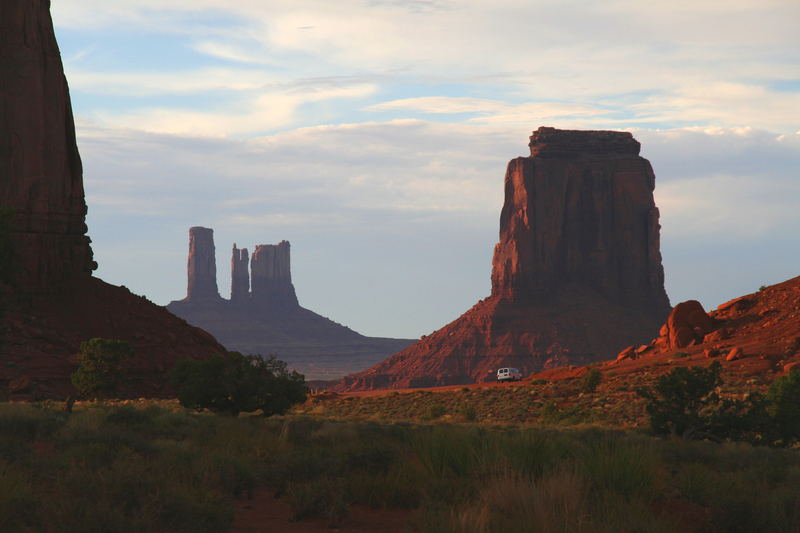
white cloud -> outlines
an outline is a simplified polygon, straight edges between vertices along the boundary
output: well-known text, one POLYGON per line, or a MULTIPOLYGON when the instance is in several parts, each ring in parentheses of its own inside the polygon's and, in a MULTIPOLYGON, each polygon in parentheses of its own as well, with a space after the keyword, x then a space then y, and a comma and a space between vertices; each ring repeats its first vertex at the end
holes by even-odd
POLYGON ((337 99, 350 99, 361 98, 374 92, 376 87, 366 84, 338 87, 313 87, 296 89, 288 92, 265 92, 242 102, 233 109, 201 110, 170 108, 144 108, 121 113, 96 111, 93 118, 105 125, 115 125, 149 132, 201 136, 231 136, 253 134, 291 125, 297 110, 305 104, 337 99))

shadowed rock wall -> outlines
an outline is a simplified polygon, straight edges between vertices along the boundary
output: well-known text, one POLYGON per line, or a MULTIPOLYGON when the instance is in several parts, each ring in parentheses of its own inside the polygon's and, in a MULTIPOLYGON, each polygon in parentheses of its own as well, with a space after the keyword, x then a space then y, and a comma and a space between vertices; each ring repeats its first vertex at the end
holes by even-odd
POLYGON ((250 288, 249 263, 248 248, 238 249, 234 242, 232 253, 231 266, 231 302, 244 302, 249 298, 250 288))
POLYGON ((82 179, 82 166, 76 143, 74 125, 68 89, 53 29, 48 0, 3 0, 0 4, 0 208, 14 209, 12 240, 15 252, 14 283, 18 291, 45 292, 76 278, 87 278, 97 266, 93 259, 85 221, 86 209, 82 179))
POLYGON ((81 342, 97 336, 128 341, 136 354, 127 364, 126 379, 119 394, 129 396, 172 394, 164 379, 176 360, 183 358, 202 358, 225 350, 210 334, 191 326, 145 298, 90 276, 95 267, 87 235, 81 161, 77 148, 70 100, 47 0, 1 0, 0 5, 0 208, 14 211, 10 239, 13 249, 12 279, 4 280, 0 294, 0 401, 8 389, 16 400, 64 396, 75 393, 69 378, 76 367, 74 359, 81 342))

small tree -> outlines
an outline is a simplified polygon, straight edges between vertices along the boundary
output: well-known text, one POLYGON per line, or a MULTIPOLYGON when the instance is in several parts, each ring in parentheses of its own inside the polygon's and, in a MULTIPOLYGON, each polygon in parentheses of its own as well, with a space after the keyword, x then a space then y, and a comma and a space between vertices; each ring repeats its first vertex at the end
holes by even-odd
POLYGON ((293 371, 288 373, 286 363, 271 356, 266 359, 256 355, 243 355, 237 352, 229 352, 225 354, 218 354, 201 361, 186 359, 177 362, 171 374, 171 380, 176 389, 179 401, 183 406, 196 409, 209 409, 215 412, 236 416, 241 412, 250 412, 261 410, 264 416, 285 413, 292 405, 305 401, 307 393, 303 375, 293 371))
POLYGON ((80 351, 77 355, 78 368, 71 376, 72 383, 81 397, 94 397, 101 395, 113 393, 122 377, 124 362, 134 354, 133 350, 127 342, 119 340, 111 340, 100 338, 94 338, 81 343, 80 351))
POLYGON ((792 372, 775 380, 766 393, 764 398, 765 404, 765 410, 768 417, 764 431, 770 444, 779 444, 787 447, 800 440, 800 370, 793 370, 792 372))
POLYGON ((720 405, 720 399, 715 390, 722 383, 720 362, 716 361, 708 367, 679 367, 660 377, 653 389, 638 388, 637 393, 647 401, 646 407, 654 433, 661 435, 673 434, 687 438, 708 436, 709 431, 715 422, 714 417, 720 405))

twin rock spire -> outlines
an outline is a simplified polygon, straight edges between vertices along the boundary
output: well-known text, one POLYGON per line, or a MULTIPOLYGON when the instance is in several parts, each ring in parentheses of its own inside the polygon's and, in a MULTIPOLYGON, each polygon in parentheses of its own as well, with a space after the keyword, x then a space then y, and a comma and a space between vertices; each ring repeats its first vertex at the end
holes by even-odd
MULTIPOLYGON (((251 258, 246 248, 239 249, 234 242, 231 263, 231 302, 264 304, 272 306, 298 306, 298 301, 291 281, 290 262, 290 243, 284 240, 274 245, 257 245, 251 258)), ((217 285, 216 270, 215 248, 212 228, 192 227, 189 231, 188 284, 185 302, 204 301, 216 301, 221 299, 217 285)))

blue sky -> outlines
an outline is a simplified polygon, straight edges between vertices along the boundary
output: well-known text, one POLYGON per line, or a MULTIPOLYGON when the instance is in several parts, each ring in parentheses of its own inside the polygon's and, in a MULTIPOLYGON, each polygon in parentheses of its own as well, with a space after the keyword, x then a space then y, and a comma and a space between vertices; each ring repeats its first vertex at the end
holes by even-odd
POLYGON ((491 1, 342 1, 173 0, 53 0, 52 12, 71 90, 84 166, 90 231, 101 277, 164 304, 184 296, 188 227, 199 224, 215 228, 220 288, 228 296, 230 246, 292 241, 293 277, 301 304, 368 335, 415 337, 442 327, 489 293, 490 256, 497 237, 505 165, 509 159, 527 153, 528 135, 539 126, 632 130, 657 175, 656 201, 662 212, 662 244, 668 292, 673 303, 696 297, 708 307, 800 273, 800 209, 800 62, 799 5, 796 1, 586 2, 501 0, 491 1))

